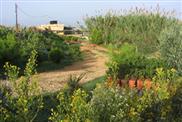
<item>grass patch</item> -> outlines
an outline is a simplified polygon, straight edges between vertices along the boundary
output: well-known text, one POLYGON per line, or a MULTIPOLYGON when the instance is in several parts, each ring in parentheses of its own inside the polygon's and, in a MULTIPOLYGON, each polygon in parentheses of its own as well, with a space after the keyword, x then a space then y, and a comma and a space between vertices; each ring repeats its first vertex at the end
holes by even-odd
POLYGON ((87 91, 92 91, 94 88, 95 90, 96 84, 103 83, 105 82, 106 77, 105 76, 101 76, 101 77, 96 78, 93 80, 87 82, 82 85, 83 89, 87 91))

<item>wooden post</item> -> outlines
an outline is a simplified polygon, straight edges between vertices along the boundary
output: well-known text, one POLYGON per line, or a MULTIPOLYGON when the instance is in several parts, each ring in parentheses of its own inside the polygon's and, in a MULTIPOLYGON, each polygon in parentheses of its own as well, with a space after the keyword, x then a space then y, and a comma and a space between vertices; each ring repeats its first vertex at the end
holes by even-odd
POLYGON ((18 6, 15 2, 15 9, 16 21, 16 32, 18 32, 18 11, 17 10, 18 6))

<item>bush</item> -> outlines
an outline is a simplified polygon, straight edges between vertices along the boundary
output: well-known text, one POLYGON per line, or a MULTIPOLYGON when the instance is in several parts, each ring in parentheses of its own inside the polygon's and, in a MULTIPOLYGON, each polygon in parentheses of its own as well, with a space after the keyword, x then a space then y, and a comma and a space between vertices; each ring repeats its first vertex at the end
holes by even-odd
POLYGON ((49 60, 49 56, 50 54, 54 62, 58 63, 59 62, 64 64, 64 61, 71 62, 78 60, 81 54, 80 50, 79 45, 75 46, 70 45, 66 43, 65 43, 63 38, 49 31, 42 31, 38 30, 35 28, 26 28, 20 29, 20 32, 15 32, 13 28, 1 27, 0 25, 0 49, 1 47, 0 54, 0 67, 1 69, 5 62, 9 62, 18 66, 24 69, 26 61, 30 55, 30 54, 32 50, 36 50, 38 54, 38 64, 40 64, 44 62, 49 60))
POLYGON ((20 48, 19 50, 20 46, 19 48, 19 43, 16 42, 16 39, 14 34, 12 33, 8 33, 5 38, 7 39, 4 39, 0 38, 0 58, 1 64, 0 63, 1 68, 4 64, 4 63, 8 61, 14 64, 20 63, 21 61, 20 48))
POLYGON ((63 39, 66 41, 79 41, 80 38, 75 36, 63 36, 63 39))
POLYGON ((60 63, 60 62, 63 57, 63 52, 59 51, 61 50, 57 48, 52 49, 49 53, 49 59, 54 62, 56 63, 60 63))
POLYGON ((70 47, 68 51, 68 58, 74 61, 82 59, 82 55, 80 50, 80 46, 78 45, 70 45, 70 47))
POLYGON ((42 62, 47 61, 49 60, 49 56, 47 54, 50 52, 46 51, 42 51, 38 52, 39 54, 37 60, 38 62, 42 62))
POLYGON ((156 73, 152 79, 153 79, 152 88, 150 89, 143 89, 141 94, 138 93, 137 89, 119 88, 120 87, 102 85, 97 86, 95 90, 93 92, 93 96, 90 103, 92 108, 94 112, 95 121, 106 121, 104 122, 114 121, 118 122, 119 121, 130 121, 134 122, 139 121, 172 121, 179 120, 180 116, 177 120, 173 114, 172 116, 173 111, 175 111, 175 107, 173 108, 174 104, 178 105, 179 107, 180 103, 173 103, 171 99, 176 93, 177 89, 181 88, 177 85, 176 78, 176 73, 174 69, 169 70, 165 71, 164 70, 160 68, 161 69, 157 69, 156 73))
POLYGON ((88 101, 88 97, 86 93, 79 89, 74 91, 73 95, 69 96, 66 92, 59 92, 58 98, 60 102, 56 109, 52 111, 51 117, 49 119, 52 121, 94 121, 98 122, 103 121, 108 122, 112 121, 116 122, 121 121, 129 121, 133 122, 138 121, 176 121, 181 120, 180 116, 176 118, 175 114, 179 115, 180 109, 176 108, 177 106, 180 107, 180 99, 176 99, 176 95, 179 96, 180 92, 177 93, 181 86, 178 86, 178 83, 176 81, 176 71, 173 69, 165 71, 161 68, 157 69, 152 81, 153 81, 151 89, 144 88, 141 92, 142 94, 138 93, 137 89, 122 88, 114 86, 109 86, 109 87, 105 84, 101 84, 97 85, 96 89, 94 89, 92 97, 90 101, 88 101))
POLYGON ((0 110, 1 114, 0 117, 0 121, 22 121, 26 122, 30 121, 34 121, 38 113, 43 106, 42 100, 42 96, 40 94, 40 90, 37 83, 35 79, 31 78, 36 72, 35 68, 36 64, 36 52, 32 51, 31 55, 26 65, 26 67, 24 71, 24 75, 19 79, 18 80, 19 72, 19 68, 8 63, 7 62, 5 66, 7 78, 8 78, 6 82, 8 82, 9 86, 6 86, 1 84, 0 91, 1 96, 0 105, 1 103, 0 110), (36 96, 39 95, 39 97, 36 96))
POLYGON ((104 86, 97 86, 95 90, 93 92, 93 96, 90 103, 92 108, 94 111, 94 115, 96 120, 99 121, 103 121, 107 122, 112 121, 126 120, 127 122, 127 119, 126 118, 129 111, 129 105, 127 103, 127 98, 129 97, 129 93, 128 96, 122 96, 128 91, 122 91, 119 89, 112 88, 108 88, 104 86))
POLYGON ((179 111, 179 109, 177 109, 174 107, 172 106, 179 106, 179 103, 174 103, 174 101, 172 100, 178 90, 181 86, 179 83, 182 81, 178 82, 177 81, 177 74, 175 70, 173 69, 165 71, 161 68, 159 68, 158 70, 157 68, 156 74, 153 78, 153 87, 151 100, 152 101, 150 106, 149 106, 144 110, 142 111, 141 116, 143 121, 178 121, 179 118, 181 118, 181 117, 177 118, 175 117, 174 112, 175 110, 179 111))
POLYGON ((90 103, 92 108, 94 111, 94 116, 96 120, 97 121, 101 122, 102 121, 108 122, 112 121, 116 122, 121 121, 129 121, 133 122, 137 121, 141 121, 143 119, 140 117, 140 113, 152 103, 152 96, 149 90, 147 95, 139 96, 137 90, 122 89, 118 88, 112 87, 107 88, 106 86, 97 86, 97 87, 93 92, 93 98, 92 98, 90 103))
POLYGON ((161 54, 162 56, 166 61, 169 65, 175 67, 182 76, 182 24, 177 22, 174 24, 170 25, 170 28, 166 28, 166 29, 160 36, 160 43, 161 41, 160 48, 161 54))
POLYGON ((176 91, 176 92, 171 99, 172 105, 172 115, 175 119, 176 118, 177 121, 182 121, 182 103, 181 105, 182 99, 182 81, 180 85, 179 83, 179 86, 176 91))
POLYGON ((114 78, 115 79, 135 78, 152 78, 155 74, 155 72, 156 68, 161 67, 166 69, 168 68, 166 64, 162 59, 152 58, 148 58, 137 52, 136 47, 130 44, 124 43, 119 49, 118 47, 118 51, 111 51, 111 58, 107 65, 108 65, 108 69, 107 74, 114 78))
POLYGON ((52 110, 51 117, 48 119, 54 122, 65 121, 75 122, 76 121, 91 121, 94 116, 92 114, 92 110, 88 104, 87 103, 87 94, 83 91, 79 89, 75 91, 74 91, 73 95, 69 97, 62 92, 61 91, 57 97, 58 98, 60 103, 58 105, 56 110, 52 110))

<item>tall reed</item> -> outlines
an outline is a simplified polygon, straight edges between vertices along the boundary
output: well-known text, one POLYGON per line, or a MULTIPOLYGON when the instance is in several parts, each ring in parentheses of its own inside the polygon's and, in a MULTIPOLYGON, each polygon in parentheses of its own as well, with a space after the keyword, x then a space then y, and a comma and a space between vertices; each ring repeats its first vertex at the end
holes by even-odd
POLYGON ((92 43, 108 45, 106 44, 113 44, 119 46, 126 42, 132 43, 136 45, 139 51, 143 52, 144 53, 150 53, 155 52, 158 48, 159 41, 158 38, 163 29, 167 28, 170 24, 175 22, 178 21, 174 16, 175 12, 174 11, 168 12, 162 11, 158 5, 155 9, 151 8, 150 10, 143 8, 132 8, 128 10, 122 10, 117 12, 111 11, 110 11, 104 15, 98 15, 90 17, 85 18, 85 23, 89 33, 89 39, 92 43))

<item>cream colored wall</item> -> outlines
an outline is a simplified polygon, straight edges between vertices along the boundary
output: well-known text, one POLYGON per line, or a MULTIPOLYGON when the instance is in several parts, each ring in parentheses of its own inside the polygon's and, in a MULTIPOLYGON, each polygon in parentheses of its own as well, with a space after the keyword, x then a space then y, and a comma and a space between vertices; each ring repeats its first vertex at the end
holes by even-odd
POLYGON ((64 24, 46 24, 48 25, 43 25, 37 26, 38 29, 43 30, 48 29, 54 32, 60 31, 62 32, 57 32, 61 35, 64 35, 64 31, 63 33, 64 29, 64 24))

